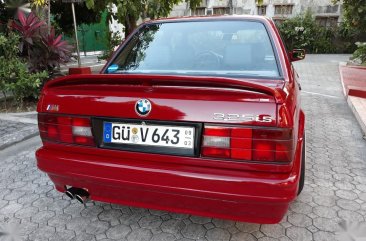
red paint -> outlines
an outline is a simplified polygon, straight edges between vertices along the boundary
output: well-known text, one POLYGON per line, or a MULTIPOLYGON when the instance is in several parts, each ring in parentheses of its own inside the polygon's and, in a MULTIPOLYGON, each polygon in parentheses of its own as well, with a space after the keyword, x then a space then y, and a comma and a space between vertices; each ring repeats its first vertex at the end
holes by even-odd
POLYGON ((366 98, 366 67, 350 66, 341 66, 340 69, 341 78, 343 83, 344 90, 347 96, 349 96, 348 95, 362 98, 366 98))
POLYGON ((91 74, 92 72, 91 73, 91 68, 89 67, 72 67, 74 68, 69 68, 69 75, 87 74, 91 74))
MULTIPOLYGON (((199 157, 187 157, 112 150, 73 144, 64 144, 43 139, 43 146, 36 153, 38 167, 49 175, 59 191, 64 192, 65 185, 88 189, 91 199, 106 202, 198 215, 258 223, 277 223, 283 218, 291 201, 296 199, 300 175, 305 116, 300 107, 299 88, 296 74, 288 57, 287 52, 272 21, 261 17, 224 17, 210 17, 206 19, 253 19, 263 22, 268 28, 274 42, 283 74, 283 80, 240 79, 212 77, 196 77, 145 75, 84 75, 70 76, 52 81, 46 84, 38 105, 38 113, 55 113, 78 118, 108 117, 134 119, 195 122, 209 125, 217 124, 222 130, 207 129, 205 133, 220 136, 226 136, 231 133, 231 147, 240 147, 231 152, 226 149, 210 148, 202 149, 199 157), (212 115, 216 113, 235 113, 260 116, 273 116, 272 122, 242 121, 215 121, 212 115), (141 98, 147 98, 154 105, 149 117, 138 117, 134 110, 135 102, 141 98), (256 137, 264 138, 270 128, 277 129, 283 128, 284 132, 273 133, 272 139, 290 135, 292 139, 276 145, 271 142, 255 141, 256 137), (47 111, 48 105, 58 105, 58 112, 47 111), (255 156, 264 161, 245 161, 255 156), (257 147, 255 153, 246 150, 257 147), (253 138, 252 142, 241 138, 253 138), (256 130, 264 127, 264 132, 256 130), (285 131, 292 129, 291 135, 285 131), (229 129, 234 126, 239 129, 229 129), (273 160, 288 160, 283 162, 273 160)), ((160 21, 191 21, 199 18, 158 20, 160 21)), ((57 136, 57 129, 50 133, 57 136)))

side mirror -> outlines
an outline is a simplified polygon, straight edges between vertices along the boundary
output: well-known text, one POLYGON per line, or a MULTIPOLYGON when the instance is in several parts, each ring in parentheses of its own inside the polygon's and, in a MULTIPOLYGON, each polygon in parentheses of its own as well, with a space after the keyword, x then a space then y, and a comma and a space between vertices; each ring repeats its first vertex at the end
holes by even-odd
POLYGON ((295 49, 289 52, 289 57, 292 62, 301 60, 305 59, 305 57, 306 53, 304 49, 295 49))

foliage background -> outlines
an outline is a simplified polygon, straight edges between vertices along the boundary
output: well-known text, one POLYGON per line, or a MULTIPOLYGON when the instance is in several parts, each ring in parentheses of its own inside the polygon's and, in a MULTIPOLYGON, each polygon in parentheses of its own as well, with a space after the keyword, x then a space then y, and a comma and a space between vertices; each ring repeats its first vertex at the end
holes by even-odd
POLYGON ((111 13, 111 17, 115 19, 120 23, 125 26, 124 32, 126 36, 132 32, 137 26, 137 22, 140 18, 144 20, 147 18, 151 19, 155 19, 159 17, 167 17, 175 5, 183 1, 185 1, 189 4, 190 8, 194 8, 201 4, 202 0, 127 0, 86 0, 86 6, 91 9, 102 11, 106 9, 106 8, 111 10, 111 4, 115 4, 117 8, 117 12, 111 13))
POLYGON ((286 20, 277 26, 286 45, 289 50, 297 48, 305 49, 309 53, 349 53, 354 51, 356 47, 354 44, 356 35, 352 30, 346 29, 344 25, 328 28, 323 27, 318 24, 310 11, 308 11, 303 14, 286 20))
POLYGON ((353 32, 357 34, 357 38, 363 42, 356 42, 357 49, 354 53, 352 59, 357 61, 366 66, 366 7, 366 0, 333 0, 334 3, 342 2, 343 4, 345 24, 346 29, 353 32))
POLYGON ((366 33, 366 0, 333 0, 334 4, 335 3, 343 2, 343 11, 345 22, 347 28, 352 28, 362 33, 366 33))
POLYGON ((0 33, 0 89, 6 97, 7 93, 11 92, 18 103, 19 103, 20 107, 27 98, 32 98, 37 99, 39 94, 39 90, 43 80, 48 77, 48 73, 45 71, 34 73, 30 73, 27 65, 25 61, 19 57, 19 51, 20 37, 14 33, 10 33, 7 35, 0 33))

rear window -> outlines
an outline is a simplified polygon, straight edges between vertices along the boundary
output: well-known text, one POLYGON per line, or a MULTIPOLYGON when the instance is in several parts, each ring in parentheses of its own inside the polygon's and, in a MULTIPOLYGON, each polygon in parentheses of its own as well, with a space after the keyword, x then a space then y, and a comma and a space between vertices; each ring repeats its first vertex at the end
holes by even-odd
POLYGON ((253 21, 200 21, 196 22, 176 22, 153 24, 148 24, 143 27, 133 36, 107 68, 107 73, 164 74, 206 76, 262 77, 272 78, 280 76, 273 48, 268 34, 265 27, 262 23, 253 21))

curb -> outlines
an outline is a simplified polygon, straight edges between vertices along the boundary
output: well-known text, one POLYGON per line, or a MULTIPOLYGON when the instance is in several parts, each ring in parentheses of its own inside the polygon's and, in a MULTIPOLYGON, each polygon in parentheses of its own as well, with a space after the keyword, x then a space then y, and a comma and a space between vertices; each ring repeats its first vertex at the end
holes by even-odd
POLYGON ((363 77, 366 75, 366 69, 365 67, 353 66, 348 66, 343 64, 345 63, 340 63, 339 66, 339 71, 341 79, 342 86, 343 88, 343 92, 345 96, 354 96, 364 98, 366 98, 366 78, 363 77))
POLYGON ((363 133, 363 136, 366 137, 366 99, 358 97, 349 96, 347 99, 348 105, 349 105, 357 120, 360 126, 363 133), (363 101, 365 104, 365 106, 363 108, 362 103, 363 101), (363 115, 361 114, 364 113, 363 115))
POLYGON ((358 96, 357 91, 357 87, 353 92, 357 94, 354 96, 350 95, 351 90, 350 88, 347 92, 347 88, 344 82, 344 78, 343 76, 342 69, 345 65, 341 63, 339 65, 339 70, 340 76, 343 92, 347 100, 347 102, 355 117, 361 129, 364 139, 366 136, 366 98, 363 98, 363 94, 358 96))
POLYGON ((341 83, 343 91, 344 96, 347 98, 347 92, 344 82, 342 71, 342 67, 346 66, 346 63, 340 62, 339 64, 339 68, 338 68, 340 75, 341 83))
POLYGON ((37 112, 25 112, 23 113, 16 113, 0 114, 0 121, 9 121, 13 123, 16 123, 23 124, 23 126, 19 128, 15 131, 6 133, 2 136, 0 136, 0 151, 1 151, 9 147, 39 135, 38 125, 37 124, 37 120, 33 118, 28 118, 25 116, 34 114, 37 112))
POLYGON ((23 137, 23 138, 18 139, 12 142, 6 143, 2 145, 0 145, 0 151, 4 150, 9 147, 15 145, 19 143, 27 140, 39 135, 39 134, 38 130, 37 132, 33 133, 23 137))

